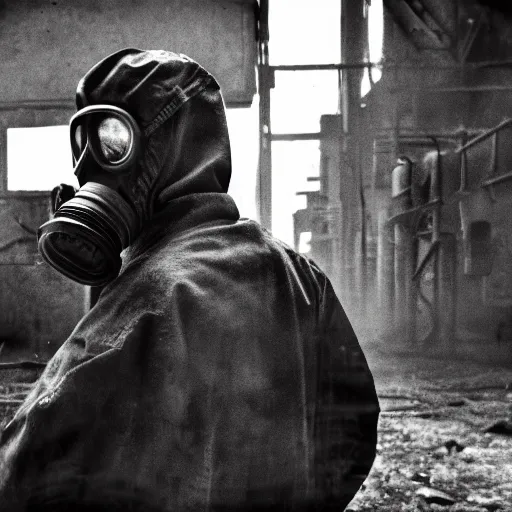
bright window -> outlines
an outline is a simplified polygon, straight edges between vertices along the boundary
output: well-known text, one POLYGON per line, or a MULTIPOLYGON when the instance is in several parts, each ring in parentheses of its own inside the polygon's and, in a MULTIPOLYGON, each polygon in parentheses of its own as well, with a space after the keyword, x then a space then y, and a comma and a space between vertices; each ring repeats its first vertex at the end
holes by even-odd
MULTIPOLYGON (((379 62, 383 56, 383 32, 384 28, 383 7, 383 0, 372 0, 367 10, 368 26, 368 40, 369 58, 371 62, 379 62)), ((374 68, 372 73, 373 81, 375 82, 380 79, 381 71, 374 68)))
MULTIPOLYGON (((69 127, 65 126, 56 126, 20 128, 7 128, 7 177, 8 191, 47 191, 63 182, 78 187, 78 183, 74 174, 69 139, 69 127)), ((242 216, 256 218, 256 182, 258 158, 258 106, 256 100, 251 108, 227 109, 228 130, 230 134, 233 170, 229 192, 237 202, 242 216)))
POLYGON ((297 192, 314 191, 319 189, 319 181, 307 181, 308 177, 319 177, 320 152, 319 147, 319 141, 303 141, 283 142, 273 142, 272 149, 272 234, 292 247, 294 243, 293 215, 297 210, 306 208, 306 195, 297 195, 297 192))
POLYGON ((310 244, 312 236, 312 232, 301 232, 299 236, 299 243, 298 252, 305 254, 309 253, 311 248, 310 244))
POLYGON ((271 128, 273 133, 295 133, 316 132, 320 131, 320 115, 325 114, 335 114, 338 109, 338 71, 321 70, 323 71, 276 71, 275 78, 275 88, 271 90, 271 128))
POLYGON ((61 183, 77 186, 76 178, 73 173, 72 157, 69 140, 69 129, 67 125, 63 126, 31 127, 27 128, 7 128, 7 188, 11 191, 48 191, 61 183))
POLYGON ((227 109, 227 121, 231 145, 232 171, 229 193, 234 199, 237 204, 241 216, 253 219, 257 219, 256 192, 257 173, 259 152, 258 123, 258 106, 257 97, 250 108, 241 108, 227 109))
POLYGON ((341 54, 340 32, 341 4, 340 0, 270 0, 269 5, 269 57, 271 65, 288 64, 315 64, 336 63, 340 62, 341 54))
MULTIPOLYGON (((368 4, 365 12, 368 26, 368 55, 369 61, 374 63, 382 61, 383 56, 383 33, 384 27, 383 0, 372 0, 370 6, 368 4)), ((370 72, 365 68, 361 85, 361 97, 363 97, 371 90, 371 81, 375 83, 379 81, 382 75, 381 69, 373 67, 370 72), (371 72, 371 80, 370 79, 371 72)))
MULTIPOLYGON (((335 64, 341 62, 341 2, 337 0, 271 0, 269 6, 269 60, 271 65, 335 64)), ((275 87, 271 91, 271 130, 273 134, 284 133, 311 133, 320 131, 320 119, 323 114, 336 114, 339 109, 338 74, 337 70, 294 71, 275 71, 275 87)), ((272 234, 293 247, 294 241, 293 213, 306 207, 307 195, 296 195, 299 192, 319 190, 319 181, 306 181, 319 175, 320 157, 319 141, 276 141, 272 142, 272 234)), ((308 251, 308 240, 305 234, 299 241, 300 250, 308 251)))

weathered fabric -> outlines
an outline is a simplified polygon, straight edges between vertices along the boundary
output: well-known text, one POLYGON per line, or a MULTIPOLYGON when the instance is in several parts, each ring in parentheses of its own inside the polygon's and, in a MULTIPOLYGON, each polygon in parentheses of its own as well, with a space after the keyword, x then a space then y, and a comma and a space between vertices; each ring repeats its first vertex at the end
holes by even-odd
MULTIPOLYGON (((191 99, 189 109, 182 107, 157 140, 174 148, 163 150, 160 173, 148 196, 150 218, 136 242, 125 252, 120 276, 103 290, 99 300, 54 356, 12 422, 3 430, 0 442, 0 501, 2 510, 143 510, 165 512, 216 510, 288 510, 342 509, 354 496, 371 467, 375 453, 378 404, 372 377, 352 328, 324 273, 311 261, 289 249, 252 220, 240 219, 236 205, 225 192, 229 179, 209 185, 205 176, 215 177, 216 159, 207 159, 210 137, 191 137, 191 121, 201 132, 201 116, 191 115, 196 107, 191 99), (195 162, 186 176, 176 172, 172 162, 195 162), (179 145, 176 133, 187 139, 188 147, 179 145)), ((209 92, 205 116, 218 114, 220 134, 212 154, 225 155, 221 169, 229 167, 229 149, 221 96, 209 92)), ((159 146, 153 140, 151 151, 159 146)))

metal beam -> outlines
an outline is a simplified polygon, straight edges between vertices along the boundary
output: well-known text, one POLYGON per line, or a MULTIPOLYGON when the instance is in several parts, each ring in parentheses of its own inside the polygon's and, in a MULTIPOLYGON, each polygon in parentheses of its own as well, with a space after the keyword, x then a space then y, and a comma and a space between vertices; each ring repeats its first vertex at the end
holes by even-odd
POLYGON ((508 172, 489 179, 482 183, 482 187, 487 187, 501 183, 507 181, 512 180, 512 172, 508 172))
POLYGON ((272 164, 271 141, 270 106, 270 91, 272 87, 272 72, 269 65, 268 42, 269 38, 268 23, 268 16, 269 0, 261 0, 259 12, 259 34, 258 77, 258 90, 260 98, 259 105, 259 137, 260 141, 259 150, 258 182, 257 183, 258 190, 257 199, 258 219, 261 225, 265 228, 271 230, 272 226, 272 164))
POLYGON ((278 65, 270 66, 271 69, 275 71, 300 71, 323 70, 332 70, 355 69, 361 69, 373 67, 382 67, 382 63, 360 62, 356 62, 352 63, 324 64, 291 65, 278 65))
POLYGON ((495 133, 512 124, 512 119, 506 119, 495 127, 490 129, 478 136, 474 138, 469 141, 459 149, 458 148, 457 152, 462 152, 468 149, 474 145, 489 137, 495 133))
POLYGON ((359 62, 294 65, 273 65, 269 66, 272 71, 304 71, 327 70, 361 69, 368 68, 379 68, 383 70, 391 70, 395 69, 404 70, 409 70, 415 72, 419 70, 450 70, 473 69, 478 69, 486 67, 508 67, 512 68, 512 60, 499 60, 495 61, 485 61, 464 63, 444 64, 407 63, 390 61, 372 62, 363 61, 359 62))
POLYGON ((504 91, 502 92, 512 91, 512 85, 503 85, 489 84, 491 85, 467 86, 450 86, 428 87, 409 86, 393 87, 389 89, 391 93, 402 92, 432 93, 449 93, 472 92, 497 92, 504 91))
POLYGON ((408 38, 410 38, 415 46, 421 49, 429 49, 446 50, 450 48, 451 44, 450 38, 436 22, 432 16, 423 8, 423 12, 418 12, 404 0, 388 0, 384 2, 385 7, 389 10, 398 26, 403 30, 408 38), (417 44, 425 41, 420 35, 425 34, 432 45, 421 45, 417 44))
POLYGON ((273 133, 270 137, 272 141, 285 141, 308 140, 320 140, 321 136, 321 132, 313 132, 311 133, 293 133, 289 134, 279 133, 277 134, 273 133))
POLYGON ((76 108, 74 100, 66 99, 57 99, 55 100, 28 100, 0 102, 0 111, 8 111, 20 109, 37 110, 61 110, 59 109, 67 110, 76 108))

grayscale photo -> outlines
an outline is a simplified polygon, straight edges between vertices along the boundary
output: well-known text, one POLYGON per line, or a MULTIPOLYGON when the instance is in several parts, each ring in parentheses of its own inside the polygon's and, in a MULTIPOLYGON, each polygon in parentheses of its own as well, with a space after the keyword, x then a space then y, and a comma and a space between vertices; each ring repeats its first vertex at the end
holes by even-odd
POLYGON ((8 512, 343 512, 512 512, 512 3, 492 0, 0 0, 0 510, 8 512))

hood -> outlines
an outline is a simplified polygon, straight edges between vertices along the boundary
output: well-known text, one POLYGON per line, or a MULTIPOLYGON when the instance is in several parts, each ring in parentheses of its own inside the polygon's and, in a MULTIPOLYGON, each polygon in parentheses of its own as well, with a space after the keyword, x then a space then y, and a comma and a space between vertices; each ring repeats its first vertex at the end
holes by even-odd
POLYGON ((184 55, 166 51, 129 49, 114 53, 93 67, 80 81, 77 91, 77 109, 88 105, 104 103, 121 107, 131 114, 139 124, 143 137, 143 150, 137 169, 129 179, 128 193, 142 222, 147 221, 160 212, 174 199, 198 193, 226 193, 230 182, 231 170, 230 146, 224 104, 219 85, 213 76, 196 62, 184 55))

